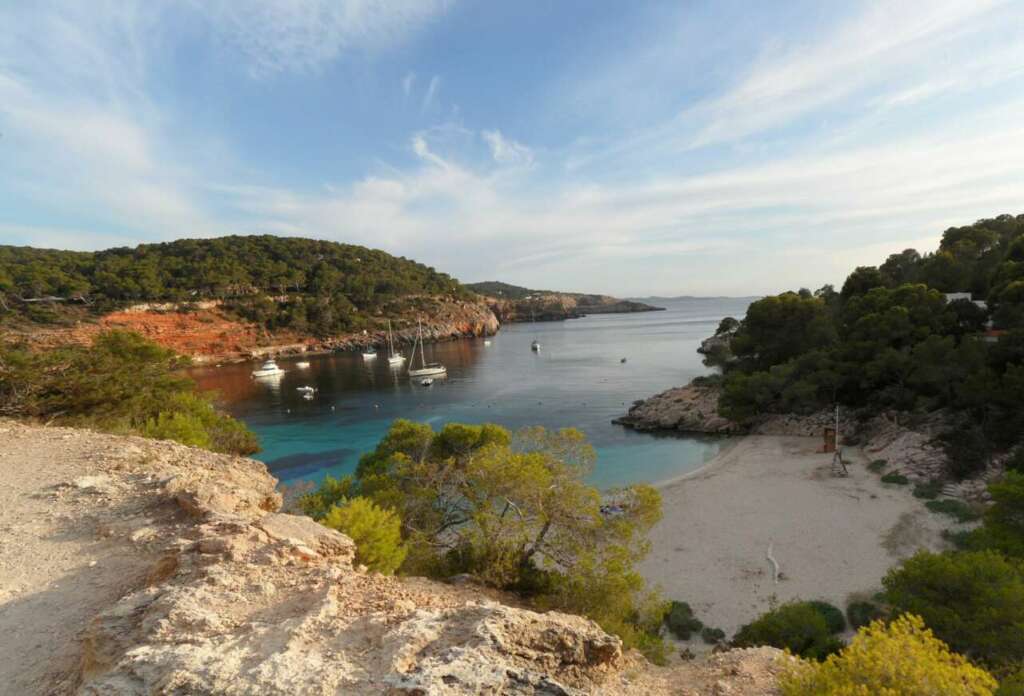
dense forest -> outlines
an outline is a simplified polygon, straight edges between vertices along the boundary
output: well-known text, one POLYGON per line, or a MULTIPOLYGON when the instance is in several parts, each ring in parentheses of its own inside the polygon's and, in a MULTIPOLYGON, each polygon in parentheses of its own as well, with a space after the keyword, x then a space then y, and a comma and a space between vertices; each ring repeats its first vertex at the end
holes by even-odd
POLYGON ((804 289, 765 298, 752 304, 742 323, 723 322, 722 333, 732 333, 727 349, 715 351, 707 360, 724 368, 721 414, 742 421, 772 412, 810 412, 836 403, 873 412, 886 409, 925 413, 947 408, 957 423, 944 437, 958 475, 968 475, 984 467, 993 451, 1005 450, 1021 440, 1024 429, 1024 216, 1004 216, 946 230, 937 252, 921 254, 911 249, 890 256, 879 267, 859 267, 851 273, 838 293, 829 285, 814 292, 804 289), (947 298, 946 293, 969 293, 971 297, 947 298))
POLYGON ((91 312, 108 311, 127 304, 148 301, 192 302, 209 299, 223 300, 227 309, 272 329, 287 328, 323 335, 362 327, 370 316, 406 298, 425 295, 469 298, 473 294, 449 276, 424 265, 377 250, 334 242, 264 235, 185 240, 92 252, 75 252, 0 245, 0 312, 42 322, 59 320, 63 306, 79 305, 91 312))
POLYGON ((554 294, 553 291, 543 290, 536 290, 510 284, 498 281, 487 281, 468 284, 466 287, 479 294, 500 299, 515 300, 522 300, 535 295, 541 295, 554 294))

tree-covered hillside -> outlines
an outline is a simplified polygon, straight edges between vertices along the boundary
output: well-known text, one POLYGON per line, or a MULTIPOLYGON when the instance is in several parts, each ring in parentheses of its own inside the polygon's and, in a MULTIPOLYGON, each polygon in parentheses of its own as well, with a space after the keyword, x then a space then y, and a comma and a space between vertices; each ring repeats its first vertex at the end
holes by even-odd
POLYGON ((732 355, 718 353, 710 358, 724 367, 721 414, 742 421, 771 412, 808 412, 838 403, 849 406, 924 412, 948 408, 961 423, 946 435, 947 450, 963 467, 957 473, 965 475, 983 466, 992 450, 1008 448, 1024 437, 1024 216, 1004 216, 945 231, 938 252, 921 255, 914 249, 891 255, 881 266, 856 268, 838 293, 829 285, 812 293, 806 289, 769 297, 753 303, 728 344, 732 355), (973 298, 947 298, 945 293, 973 293, 973 298))
POLYGON ((484 281, 486 282, 471 283, 466 285, 466 287, 479 294, 500 299, 515 300, 521 300, 531 296, 549 294, 553 294, 553 291, 541 290, 535 290, 498 281, 484 281))
POLYGON ((185 240, 92 252, 75 252, 0 245, 0 310, 42 321, 59 315, 58 306, 76 302, 96 313, 127 304, 146 301, 188 302, 209 299, 225 300, 227 308, 272 328, 289 327, 323 333, 356 328, 361 320, 396 300, 421 295, 469 297, 473 294, 448 276, 422 264, 363 247, 325 241, 264 235, 185 240), (60 298, 64 301, 24 302, 49 297, 60 298))

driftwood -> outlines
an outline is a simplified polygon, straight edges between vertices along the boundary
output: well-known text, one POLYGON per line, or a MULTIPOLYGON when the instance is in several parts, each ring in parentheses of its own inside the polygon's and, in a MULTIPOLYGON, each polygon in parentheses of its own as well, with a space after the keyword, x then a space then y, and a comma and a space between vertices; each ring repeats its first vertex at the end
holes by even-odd
POLYGON ((780 568, 778 563, 773 554, 773 544, 769 544, 766 554, 767 560, 771 563, 773 571, 773 582, 777 584, 779 582, 780 568))

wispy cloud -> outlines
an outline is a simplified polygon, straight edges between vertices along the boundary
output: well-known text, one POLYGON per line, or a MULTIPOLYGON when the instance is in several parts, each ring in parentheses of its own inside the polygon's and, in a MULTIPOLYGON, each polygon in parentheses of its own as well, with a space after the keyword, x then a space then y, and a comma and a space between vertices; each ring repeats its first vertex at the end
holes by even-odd
POLYGON ((430 80, 426 91, 424 94, 421 105, 421 112, 425 112, 433 105, 439 89, 440 88, 441 80, 438 75, 434 75, 430 80))
POLYGON ((500 164, 530 164, 533 160, 533 153, 531 149, 520 143, 504 137, 499 130, 485 130, 480 134, 489 146, 494 161, 500 164))
POLYGON ((410 71, 402 78, 402 89, 404 98, 407 100, 414 86, 416 78, 416 74, 410 71))

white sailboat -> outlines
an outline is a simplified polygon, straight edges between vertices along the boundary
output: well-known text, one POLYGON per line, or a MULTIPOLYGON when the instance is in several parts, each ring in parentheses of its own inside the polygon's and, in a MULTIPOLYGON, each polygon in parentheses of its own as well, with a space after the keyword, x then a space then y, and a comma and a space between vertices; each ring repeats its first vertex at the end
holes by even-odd
POLYGON ((405 356, 400 351, 396 352, 394 347, 393 334, 390 320, 388 320, 388 345, 389 349, 388 362, 390 366, 400 366, 405 360, 405 356))
MULTIPOLYGON (((439 363, 426 363, 423 344, 421 324, 418 321, 418 330, 417 341, 420 347, 421 365, 419 368, 410 368, 408 373, 411 378, 438 376, 446 375, 446 370, 445 366, 439 363)), ((416 347, 414 344, 413 353, 413 359, 415 359, 415 351, 416 347)))

